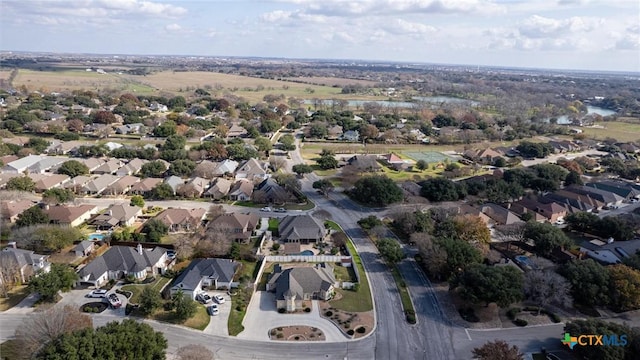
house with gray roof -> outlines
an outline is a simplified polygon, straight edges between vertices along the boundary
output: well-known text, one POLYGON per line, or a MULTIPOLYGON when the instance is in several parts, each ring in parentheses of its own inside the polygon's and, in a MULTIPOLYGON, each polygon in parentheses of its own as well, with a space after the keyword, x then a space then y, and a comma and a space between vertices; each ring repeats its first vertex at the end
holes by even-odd
POLYGON ((355 155, 347 160, 347 163, 354 168, 361 172, 378 172, 383 170, 381 166, 378 162, 377 155, 355 155))
POLYGON ((184 295, 194 299, 199 292, 201 292, 203 287, 214 289, 226 288, 227 289, 238 286, 238 282, 234 282, 234 277, 240 264, 231 259, 206 258, 193 259, 190 264, 177 276, 170 287, 170 291, 172 295, 177 291, 182 290, 184 295))
POLYGON ((292 312, 302 308, 303 301, 318 300, 330 300, 334 293, 334 289, 336 282, 331 265, 324 263, 320 263, 313 266, 302 266, 285 268, 280 264, 276 264, 267 284, 267 291, 275 292, 276 304, 277 308, 292 312))
POLYGON ((42 174, 46 172, 56 165, 59 165, 68 160, 67 158, 55 157, 44 157, 44 158, 28 167, 26 171, 30 173, 35 173, 42 174))
POLYGON ((149 162, 148 160, 141 159, 135 158, 130 161, 125 165, 118 169, 115 174, 119 176, 132 175, 134 175, 138 173, 141 169, 143 165, 149 162))
POLYGON ((83 187, 90 181, 96 177, 97 176, 91 176, 79 175, 69 180, 63 184, 63 188, 72 190, 73 192, 78 193, 82 193, 83 191, 83 187))
POLYGON ((640 239, 636 239, 627 241, 616 241, 611 238, 606 243, 600 240, 584 241, 580 244, 580 251, 587 254, 590 257, 602 263, 611 264, 621 263, 625 259, 630 257, 640 250, 640 239))
POLYGON ((198 198, 209 188, 210 182, 209 180, 199 177, 193 177, 195 178, 190 178, 187 182, 177 188, 177 194, 184 197, 193 198, 198 198))
MULTIPOLYGON (((0 263, 8 269, 14 269, 15 271, 11 272, 14 277, 13 281, 25 283, 33 276, 40 272, 49 272, 51 264, 47 260, 49 256, 37 254, 32 251, 16 248, 14 243, 10 243, 10 246, 7 247, 0 251, 0 263)), ((2 281, 2 277, 0 277, 0 284, 2 281)))
POLYGON ((217 176, 222 176, 226 174, 226 173, 233 174, 236 170, 240 164, 236 161, 227 159, 219 163, 216 167, 214 171, 214 175, 217 176))
POLYGON ((120 160, 116 159, 111 159, 104 163, 94 170, 92 172, 96 174, 113 174, 119 169, 123 166, 123 164, 120 160))
POLYGON ((83 257, 87 256, 91 254, 95 248, 95 244, 93 241, 87 240, 83 240, 75 246, 72 250, 73 253, 78 257, 83 257))
POLYGON ((640 186, 622 181, 604 180, 606 181, 586 183, 586 186, 615 193, 620 196, 627 200, 640 197, 640 186))
POLYGON ((230 200, 239 201, 246 201, 250 200, 254 189, 254 185, 252 181, 245 179, 240 179, 235 182, 229 191, 228 196, 230 200))
POLYGON ((88 195, 98 195, 102 193, 106 190, 108 186, 114 183, 120 179, 120 177, 114 175, 108 174, 104 174, 96 178, 90 180, 82 186, 81 192, 88 195))
POLYGON ((169 185, 172 189, 175 196, 177 189, 185 183, 183 179, 177 176, 173 175, 169 176, 164 179, 164 183, 169 185))
POLYGON ((127 175, 119 177, 119 179, 107 187, 104 192, 107 195, 121 195, 125 194, 130 191, 133 185, 140 180, 138 177, 127 175))
POLYGON ((254 182, 260 182, 264 180, 269 177, 268 170, 268 164, 257 159, 251 158, 244 163, 241 167, 236 170, 236 174, 235 176, 236 180, 243 179, 247 179, 254 182))
POLYGON ((610 191, 599 189, 594 188, 586 186, 572 186, 565 189, 578 194, 586 195, 599 201, 603 202, 607 206, 618 205, 622 204, 624 198, 616 193, 610 191))
POLYGON ((306 244, 313 242, 322 242, 328 232, 323 223, 310 215, 299 215, 297 216, 287 216, 281 220, 278 226, 279 235, 282 242, 296 242, 306 244))
POLYGON ((160 247, 156 247, 152 249, 144 249, 139 243, 137 247, 117 246, 113 246, 102 255, 95 259, 78 271, 79 278, 79 282, 91 285, 98 287, 110 280, 118 280, 127 276, 131 276, 137 280, 144 280, 146 277, 163 274, 172 264, 166 254, 167 250, 160 247))
POLYGON ((278 184, 276 180, 272 178, 268 178, 259 184, 257 188, 253 193, 252 197, 254 202, 258 203, 269 204, 282 204, 296 200, 295 197, 288 191, 283 187, 278 184))
POLYGON ((522 223, 523 221, 514 213, 505 208, 493 203, 486 203, 482 205, 481 204, 480 208, 483 214, 484 214, 490 218, 498 225, 509 225, 517 223, 522 223))
POLYGON ((107 208, 104 212, 96 216, 87 223, 94 226, 99 230, 111 230, 115 227, 120 226, 132 226, 138 217, 142 216, 142 208, 122 203, 124 204, 113 204, 107 208))
POLYGON ((18 159, 7 164, 2 168, 2 172, 7 173, 15 173, 17 174, 24 173, 27 169, 47 157, 38 155, 28 155, 28 156, 18 159))
POLYGON ((204 196, 209 197, 215 200, 220 200, 226 197, 230 190, 233 183, 230 180, 222 178, 217 178, 214 183, 204 194, 204 196))

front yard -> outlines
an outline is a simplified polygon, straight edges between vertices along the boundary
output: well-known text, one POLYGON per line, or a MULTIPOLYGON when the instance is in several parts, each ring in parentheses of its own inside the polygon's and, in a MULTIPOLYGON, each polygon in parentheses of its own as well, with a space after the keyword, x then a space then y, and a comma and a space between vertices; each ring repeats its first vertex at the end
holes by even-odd
POLYGON ((230 336, 236 336, 245 329, 242 323, 246 313, 247 307, 253 294, 253 288, 252 284, 256 281, 257 272, 259 268, 259 263, 246 261, 241 261, 242 265, 237 275, 236 275, 239 280, 240 284, 239 288, 230 290, 231 298, 231 309, 228 321, 228 331, 230 336))
POLYGON ((342 310, 354 312, 361 312, 373 310, 373 305, 370 288, 361 259, 350 239, 347 242, 347 246, 352 256, 354 264, 358 270, 360 277, 360 281, 355 289, 350 290, 340 289, 336 289, 336 292, 340 295, 338 299, 329 301, 332 307, 342 310))
POLYGON ((0 297, 0 311, 5 311, 13 307, 19 303, 29 295, 30 293, 27 285, 23 285, 21 286, 17 286, 10 290, 7 298, 3 297, 0 297))
POLYGON ((133 294, 129 300, 129 303, 138 304, 140 296, 144 288, 148 286, 160 292, 165 285, 171 281, 171 279, 166 277, 158 276, 154 282, 147 284, 133 284, 122 286, 121 291, 128 291, 133 294))

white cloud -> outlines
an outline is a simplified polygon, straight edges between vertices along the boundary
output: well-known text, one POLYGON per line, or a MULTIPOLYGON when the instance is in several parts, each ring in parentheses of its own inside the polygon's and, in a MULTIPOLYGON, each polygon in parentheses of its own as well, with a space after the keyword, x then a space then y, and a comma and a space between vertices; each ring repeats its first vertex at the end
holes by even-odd
POLYGON ((182 30, 182 28, 179 24, 173 23, 174 24, 170 24, 166 26, 165 25, 165 30, 173 32, 177 32, 182 30))
POLYGON ((543 38, 553 36, 560 36, 572 33, 584 32, 588 32, 593 30, 604 23, 603 19, 588 17, 573 17, 561 20, 539 16, 540 15, 532 15, 521 24, 518 29, 519 33, 524 36, 530 38, 543 38))
POLYGON ((383 24, 383 28, 390 33, 397 35, 402 35, 409 34, 420 35, 428 33, 432 33, 436 31, 436 28, 432 26, 420 23, 412 22, 401 19, 396 19, 384 25, 383 24))

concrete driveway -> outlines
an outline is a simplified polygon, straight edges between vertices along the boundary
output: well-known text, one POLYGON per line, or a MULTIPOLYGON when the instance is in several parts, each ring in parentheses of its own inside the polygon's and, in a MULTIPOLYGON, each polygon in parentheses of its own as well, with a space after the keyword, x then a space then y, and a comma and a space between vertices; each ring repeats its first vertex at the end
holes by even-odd
POLYGON ((20 302, 11 308, 2 313, 9 314, 29 314, 35 310, 34 305, 41 296, 37 293, 31 293, 25 298, 20 302))
POLYGON ((298 325, 315 327, 321 330, 324 334, 327 342, 340 342, 349 341, 347 337, 332 323, 324 318, 320 317, 318 302, 314 300, 312 304, 312 311, 309 313, 281 314, 277 312, 274 293, 262 291, 257 291, 254 294, 248 307, 243 323, 245 330, 238 335, 238 338, 263 341, 269 341, 268 331, 274 327, 283 326, 293 326, 298 325))
POLYGON ((212 335, 223 336, 229 336, 228 329, 228 320, 231 310, 232 305, 231 298, 229 295, 223 292, 215 291, 207 291, 208 294, 213 297, 215 295, 221 295, 225 299, 225 303, 221 304, 217 304, 219 310, 219 314, 215 316, 212 316, 208 325, 203 331, 203 333, 212 335))
MULTIPOLYGON (((91 302, 103 302, 108 303, 107 298, 89 298, 85 296, 93 289, 80 289, 78 290, 72 290, 68 292, 62 294, 62 298, 57 304, 63 306, 68 305, 79 308, 84 304, 91 302)), ((104 315, 108 314, 125 317, 125 309, 127 302, 126 297, 120 294, 116 294, 120 300, 122 304, 121 308, 114 309, 109 306, 103 313, 104 315)), ((108 295, 115 292, 116 287, 115 287, 106 294, 108 295)))

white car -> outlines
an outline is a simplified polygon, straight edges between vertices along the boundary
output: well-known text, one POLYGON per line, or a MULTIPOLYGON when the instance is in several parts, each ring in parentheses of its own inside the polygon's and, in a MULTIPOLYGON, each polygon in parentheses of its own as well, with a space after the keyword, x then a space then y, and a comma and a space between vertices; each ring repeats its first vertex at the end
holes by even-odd
POLYGON ((105 298, 107 293, 107 290, 101 289, 92 290, 92 291, 86 295, 86 297, 91 298, 105 298))
POLYGON ((115 293, 111 293, 108 297, 108 301, 113 308, 120 308, 122 305, 122 303, 118 297, 115 293))
POLYGON ((213 297, 215 301, 219 304, 221 304, 225 303, 225 301, 224 297, 218 294, 215 294, 217 295, 213 295, 215 296, 213 297))
POLYGON ((271 212, 273 210, 269 207, 264 207, 260 209, 262 210, 261 211, 267 212, 271 212))
POLYGON ((219 310, 217 306, 217 305, 214 304, 207 307, 207 312, 210 316, 214 316, 219 314, 219 310))

